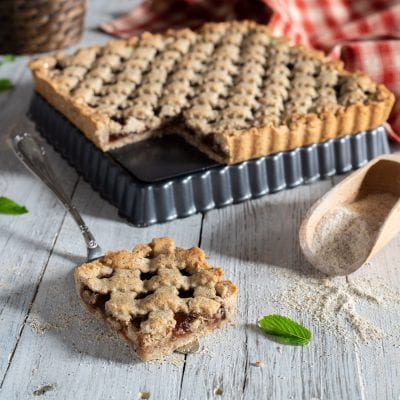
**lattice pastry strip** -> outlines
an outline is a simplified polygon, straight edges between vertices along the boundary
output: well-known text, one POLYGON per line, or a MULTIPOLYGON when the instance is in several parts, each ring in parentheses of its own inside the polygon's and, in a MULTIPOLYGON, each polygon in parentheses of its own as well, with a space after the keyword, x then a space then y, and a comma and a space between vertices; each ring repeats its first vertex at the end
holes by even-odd
POLYGON ((262 86, 262 93, 260 97, 260 106, 256 114, 257 126, 267 126, 271 124, 279 125, 281 119, 281 115, 284 110, 284 105, 289 93, 291 72, 287 65, 289 64, 290 60, 289 48, 284 43, 277 47, 276 43, 276 39, 272 39, 267 49, 267 65, 264 66, 265 74, 262 86))
POLYGON ((315 74, 315 63, 311 60, 301 60, 299 61, 293 60, 293 69, 291 79, 291 89, 284 108, 285 110, 284 119, 288 119, 293 115, 297 113, 300 114, 307 114, 311 107, 316 96, 314 72, 315 74))
POLYGON ((265 65, 267 52, 265 42, 258 41, 259 33, 253 31, 243 39, 240 57, 241 66, 237 66, 237 72, 229 96, 227 97, 225 106, 220 119, 213 124, 212 128, 215 132, 219 132, 223 131, 233 123, 239 128, 249 128, 254 117, 254 112, 259 105, 260 91, 263 79, 264 63, 265 65))
POLYGON ((107 150, 172 130, 182 135, 191 143, 218 161, 232 163, 303 145, 376 127, 387 119, 395 98, 383 85, 377 85, 364 75, 345 71, 341 63, 326 60, 322 53, 300 46, 291 45, 288 39, 272 37, 267 27, 249 21, 207 24, 195 32, 187 29, 157 34, 144 33, 138 37, 79 50, 75 54, 46 56, 32 62, 31 66, 37 91, 81 129, 99 148, 107 150))
POLYGON ((202 79, 201 73, 205 71, 211 55, 221 39, 222 35, 211 38, 214 41, 198 42, 193 45, 190 52, 186 53, 177 65, 177 69, 172 73, 166 86, 162 97, 160 101, 161 108, 160 113, 160 118, 171 118, 177 116, 185 106, 190 98, 191 98, 197 93, 193 86, 199 84, 202 79))
POLYGON ((200 127, 205 135, 212 131, 212 124, 217 118, 217 110, 223 108, 224 100, 229 95, 229 88, 233 86, 235 76, 238 72, 237 64, 239 60, 241 47, 245 33, 238 31, 234 28, 230 27, 223 35, 219 44, 213 53, 212 61, 208 66, 203 76, 199 91, 199 95, 193 98, 192 105, 184 114, 193 122, 188 126, 194 129, 200 127))
POLYGON ((75 280, 78 293, 86 308, 100 318, 130 344, 142 359, 148 360, 162 357, 191 342, 198 337, 224 325, 233 319, 236 303, 237 289, 232 282, 223 280, 223 269, 208 266, 203 251, 198 248, 185 249, 177 247, 169 237, 153 239, 149 245, 138 245, 131 251, 123 250, 109 253, 97 260, 77 267, 75 271, 75 280))

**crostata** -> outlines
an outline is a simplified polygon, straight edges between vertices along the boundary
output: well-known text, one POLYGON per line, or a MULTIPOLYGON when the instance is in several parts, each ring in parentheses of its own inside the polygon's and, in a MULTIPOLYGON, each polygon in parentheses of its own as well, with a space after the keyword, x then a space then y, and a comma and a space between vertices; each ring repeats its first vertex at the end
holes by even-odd
POLYGON ((126 250, 111 252, 97 260, 78 266, 74 274, 78 294, 84 305, 89 311, 102 320, 115 332, 129 343, 140 358, 146 361, 161 358, 191 343, 201 336, 232 321, 236 307, 237 289, 233 282, 223 279, 223 269, 215 267, 209 267, 203 251, 197 247, 186 249, 176 247, 172 239, 165 237, 155 239, 149 244, 138 245, 131 251, 126 250))
POLYGON ((111 41, 105 45, 82 48, 71 55, 59 54, 42 57, 30 63, 37 91, 52 105, 63 114, 103 151, 167 133, 177 133, 210 157, 222 163, 233 163, 377 127, 387 119, 395 98, 383 85, 374 83, 367 75, 345 71, 341 62, 327 60, 322 53, 299 45, 291 45, 289 39, 282 37, 273 37, 266 26, 247 21, 221 23, 210 23, 195 31, 187 29, 166 31, 163 35, 147 33, 125 40, 111 41))

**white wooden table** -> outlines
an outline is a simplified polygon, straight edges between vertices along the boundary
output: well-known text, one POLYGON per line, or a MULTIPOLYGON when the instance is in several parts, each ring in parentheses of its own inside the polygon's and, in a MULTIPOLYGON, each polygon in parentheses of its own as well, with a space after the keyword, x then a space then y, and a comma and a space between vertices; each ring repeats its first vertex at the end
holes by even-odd
MULTIPOLYGON (((260 316, 280 311, 268 297, 278 289, 288 285, 287 274, 279 274, 285 269, 304 270, 307 265, 299 250, 297 235, 299 224, 309 206, 336 182, 337 178, 267 196, 260 199, 148 228, 134 228, 117 216, 117 210, 98 196, 58 154, 48 147, 51 161, 64 186, 103 247, 112 249, 130 248, 136 243, 145 242, 156 236, 169 235, 181 246, 200 245, 209 255, 211 263, 223 266, 227 276, 239 285, 240 291, 236 324, 203 340, 200 354, 176 355, 164 362, 144 364, 133 358, 127 346, 103 332, 102 325, 81 309, 74 291, 72 268, 85 259, 85 247, 75 224, 50 192, 24 169, 11 152, 7 140, 14 126, 25 125, 24 118, 33 90, 26 57, 18 57, 16 62, 1 67, 0 76, 12 79, 15 84, 14 90, 0 94, 0 194, 11 198, 27 206, 29 213, 20 217, 0 216, 0 400, 29 399, 38 396, 48 399, 137 399, 140 392, 150 392, 150 399, 177 399, 186 400, 209 399, 333 399, 400 399, 400 348, 383 340, 376 346, 358 346, 338 340, 331 332, 315 327, 304 313, 291 313, 291 317, 311 327, 315 338, 308 347, 285 347, 279 352, 277 346, 258 332, 255 323, 260 316), (256 361, 263 361, 261 369, 254 366, 256 361)), ((94 29, 97 24, 132 6, 129 1, 115 2, 100 0, 89 2, 86 30, 81 44, 104 42, 109 38, 94 29)), ((399 236, 368 266, 357 274, 364 276, 380 275, 388 285, 399 288, 400 242, 399 236)), ((387 317, 383 311, 379 317, 382 327, 400 327, 399 313, 387 317)))

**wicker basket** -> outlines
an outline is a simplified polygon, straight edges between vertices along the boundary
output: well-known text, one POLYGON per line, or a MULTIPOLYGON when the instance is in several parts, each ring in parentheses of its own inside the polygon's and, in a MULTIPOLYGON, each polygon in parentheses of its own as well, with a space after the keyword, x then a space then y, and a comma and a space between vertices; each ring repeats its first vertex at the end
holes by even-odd
POLYGON ((26 53, 32 53, 48 51, 59 49, 76 43, 80 38, 83 28, 85 9, 85 0, 0 0, 0 54, 9 53, 19 54, 26 53))

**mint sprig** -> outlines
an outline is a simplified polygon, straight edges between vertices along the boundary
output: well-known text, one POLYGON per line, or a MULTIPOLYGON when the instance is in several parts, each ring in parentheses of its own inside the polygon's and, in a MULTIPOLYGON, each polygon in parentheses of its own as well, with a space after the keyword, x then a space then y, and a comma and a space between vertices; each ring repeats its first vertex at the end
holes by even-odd
POLYGON ((28 211, 25 207, 20 205, 16 203, 12 200, 6 197, 0 197, 0 214, 17 215, 24 214, 28 212, 28 211))
MULTIPOLYGON (((10 80, 8 79, 0 79, 0 92, 12 89, 14 86, 10 80)), ((4 64, 12 62, 15 60, 15 56, 11 54, 7 54, 2 57, 0 61, 0 66, 4 64)))
POLYGON ((12 82, 8 79, 0 79, 0 91, 3 91, 8 90, 13 88, 13 86, 12 82))
POLYGON ((258 322, 258 325, 263 332, 270 338, 278 343, 290 345, 307 345, 310 341, 312 336, 310 331, 296 322, 286 317, 279 315, 270 315, 262 317, 258 322))
POLYGON ((0 65, 12 62, 15 60, 15 56, 11 54, 7 54, 3 56, 0 62, 0 65))

